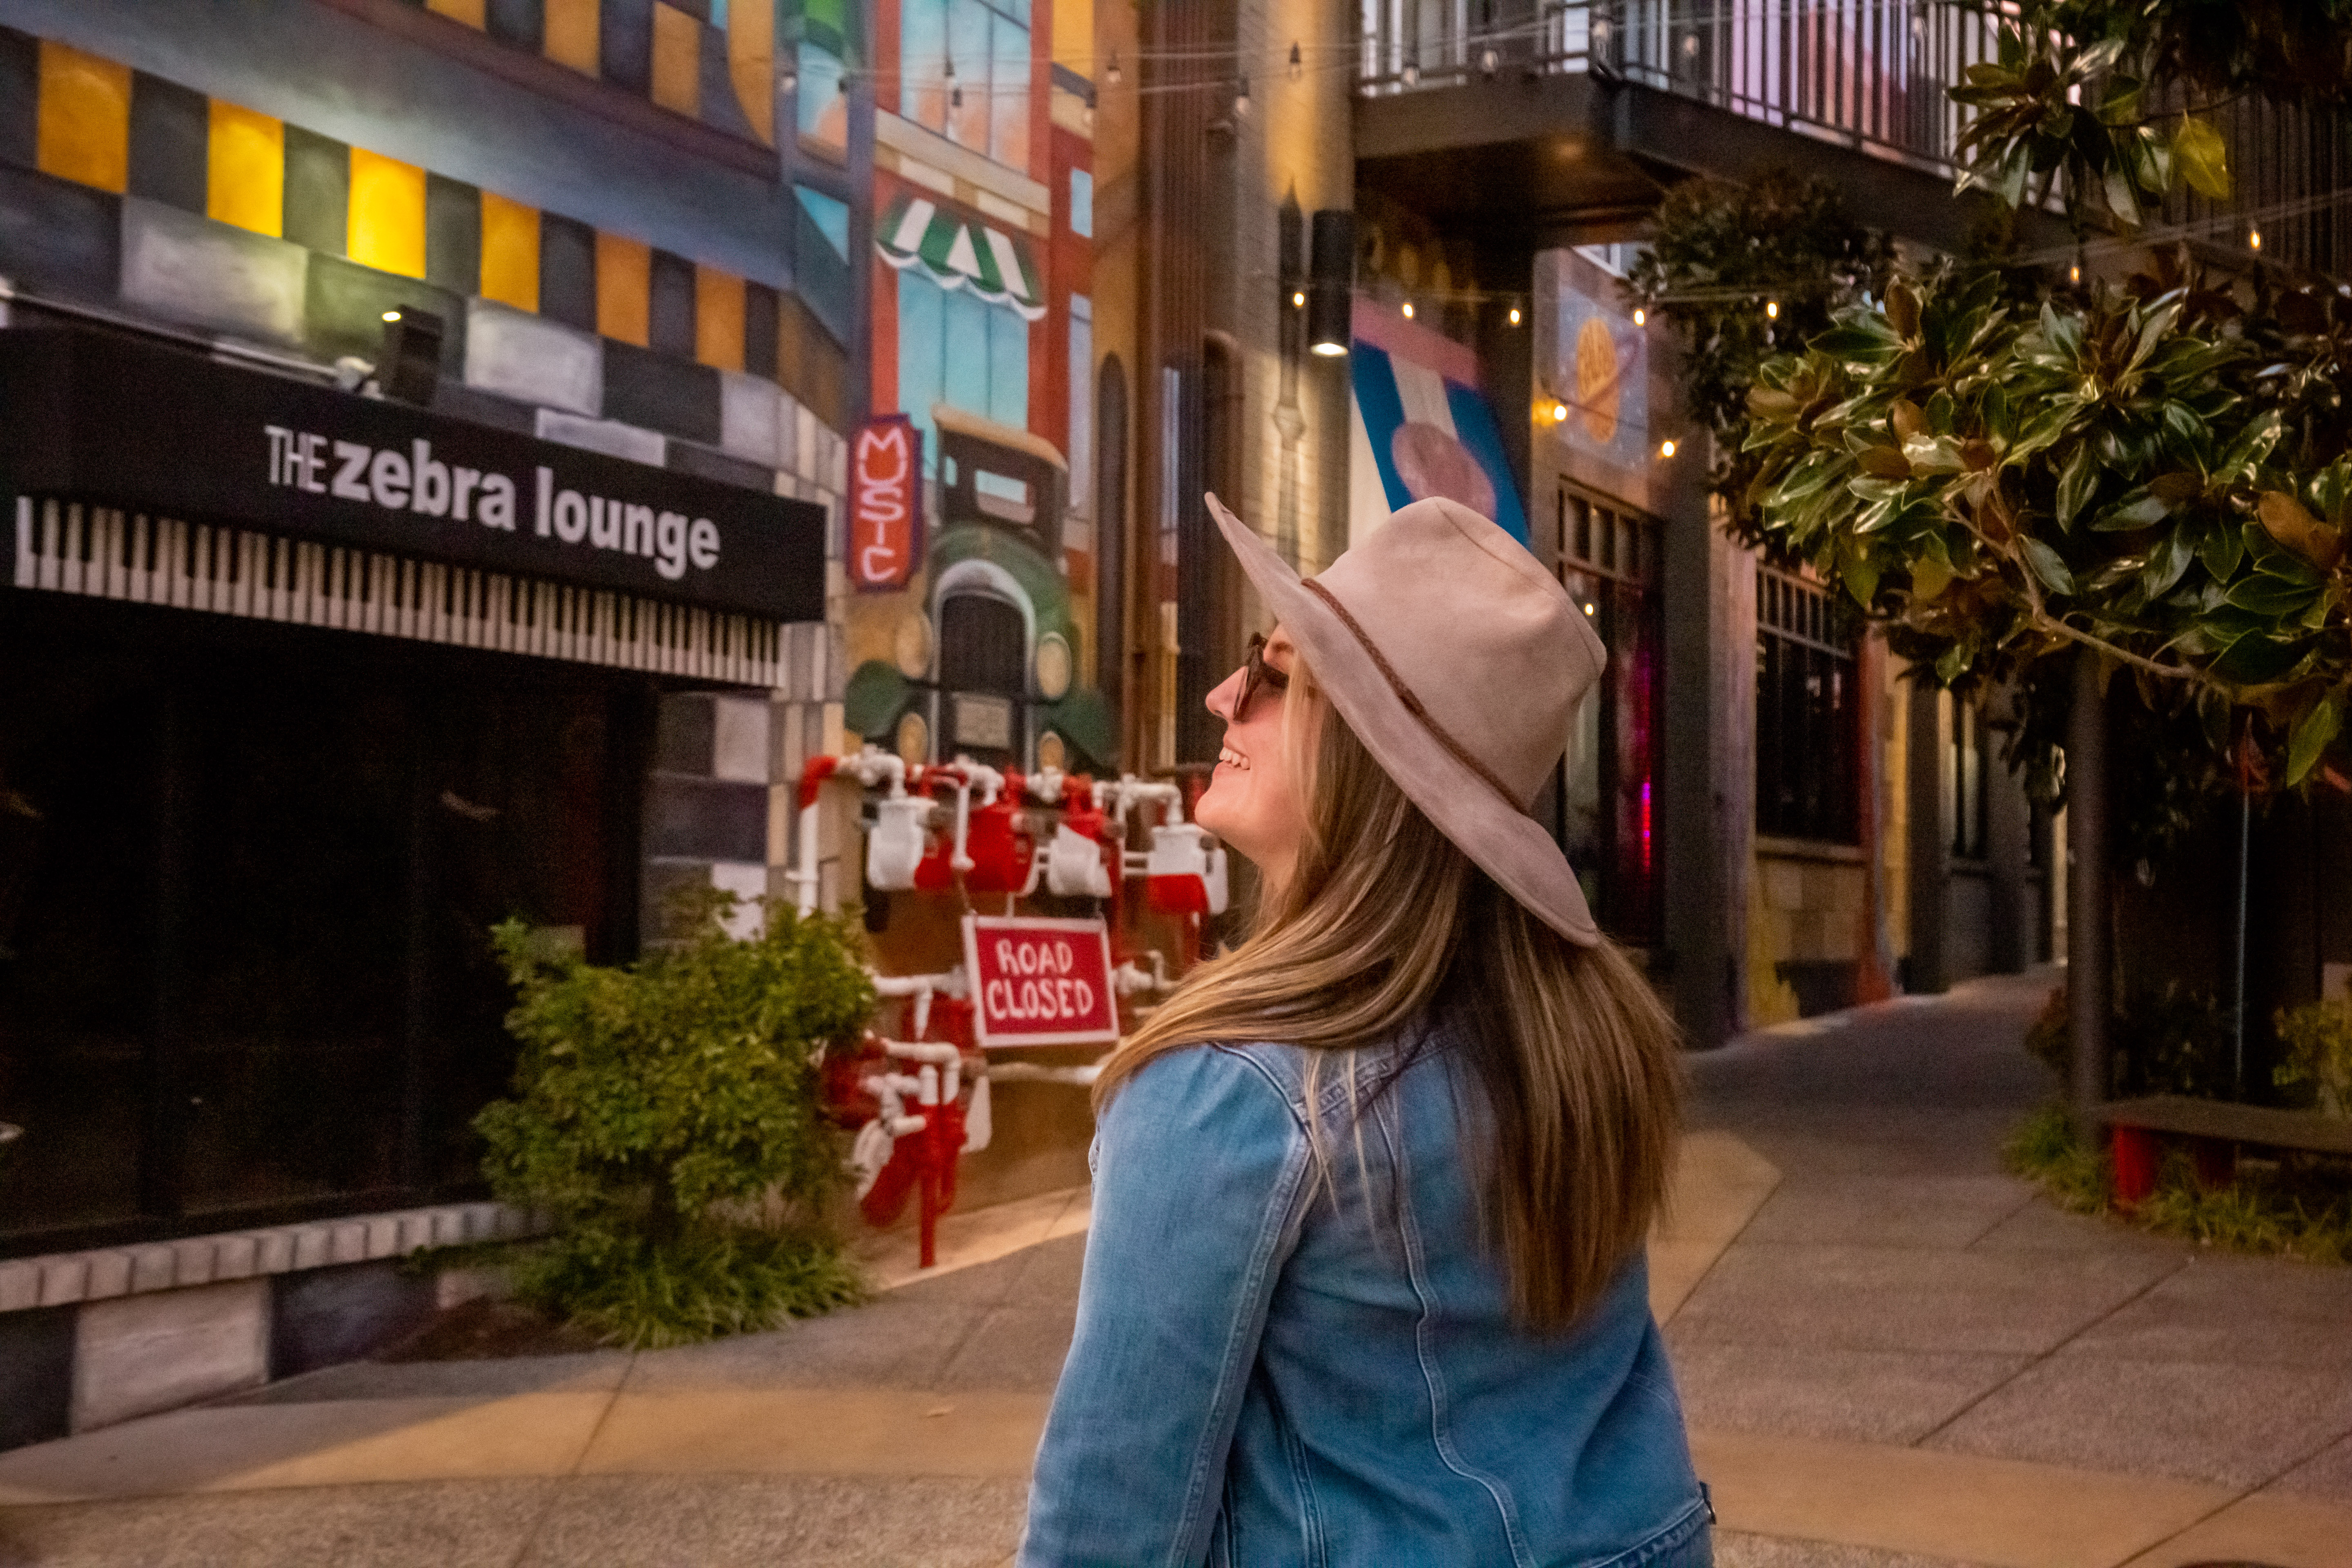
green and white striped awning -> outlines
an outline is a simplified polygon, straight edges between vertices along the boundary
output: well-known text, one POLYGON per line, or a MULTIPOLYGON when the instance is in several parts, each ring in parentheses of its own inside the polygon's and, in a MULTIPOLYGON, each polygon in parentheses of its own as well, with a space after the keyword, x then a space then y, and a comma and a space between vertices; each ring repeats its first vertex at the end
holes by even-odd
POLYGON ((890 205, 877 226, 877 249, 892 268, 901 269, 919 265, 944 289, 965 289, 982 300, 1009 306, 1029 321, 1043 318, 1046 310, 1035 264, 1025 241, 983 224, 953 216, 928 198, 904 194, 890 205))

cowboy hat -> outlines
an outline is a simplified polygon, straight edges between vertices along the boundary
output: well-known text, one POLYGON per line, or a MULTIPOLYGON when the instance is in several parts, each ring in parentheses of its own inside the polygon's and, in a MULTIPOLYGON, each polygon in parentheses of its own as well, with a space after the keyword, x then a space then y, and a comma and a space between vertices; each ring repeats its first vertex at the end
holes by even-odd
POLYGON ((1559 844, 1526 810, 1563 754, 1572 712, 1605 665, 1604 645, 1564 588, 1507 532, 1458 502, 1440 497, 1409 503, 1314 578, 1304 579, 1211 493, 1205 500, 1246 574, 1310 665, 1317 683, 1373 757, 1436 827, 1524 907, 1570 941, 1590 946, 1601 939, 1578 880, 1559 844))

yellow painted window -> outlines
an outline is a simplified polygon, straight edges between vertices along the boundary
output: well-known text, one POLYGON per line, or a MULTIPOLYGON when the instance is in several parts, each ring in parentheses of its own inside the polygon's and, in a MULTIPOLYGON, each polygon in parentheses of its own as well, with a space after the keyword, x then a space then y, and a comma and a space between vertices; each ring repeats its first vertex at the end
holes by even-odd
POLYGON ((383 270, 415 278, 424 277, 425 261, 425 172, 420 167, 355 148, 351 149, 348 220, 348 252, 352 260, 383 270))
POLYGON ((601 334, 640 346, 648 346, 650 305, 650 248, 646 243, 598 231, 595 253, 598 330, 601 334))
POLYGON ((478 29, 486 27, 486 0, 425 0, 426 9, 478 29))
POLYGON ((600 74, 600 0, 544 0, 543 21, 543 49, 547 58, 592 77, 600 74))
POLYGON ((729 71, 735 97, 761 142, 774 145, 774 6, 749 3, 730 7, 728 21, 729 71))
POLYGON ((131 73, 128 68, 43 38, 40 42, 36 163, 42 172, 119 194, 127 188, 131 73))
POLYGON ((486 298, 534 312, 538 310, 541 259, 541 232, 539 210, 485 191, 481 195, 481 294, 486 298))
POLYGON ((740 372, 744 369, 745 282, 741 278, 705 267, 697 266, 697 357, 702 363, 724 370, 740 372))
POLYGON ((208 162, 206 211, 210 218, 271 237, 282 235, 285 158, 283 121, 215 98, 209 101, 208 162))
POLYGON ((692 16, 656 0, 653 6, 652 98, 657 104, 688 117, 699 117, 699 64, 701 23, 692 16))

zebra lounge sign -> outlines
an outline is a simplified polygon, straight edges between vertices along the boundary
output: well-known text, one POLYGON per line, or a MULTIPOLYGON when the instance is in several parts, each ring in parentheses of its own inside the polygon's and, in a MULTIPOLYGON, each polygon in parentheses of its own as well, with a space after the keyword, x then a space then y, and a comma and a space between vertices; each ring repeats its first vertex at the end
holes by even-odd
POLYGON ((78 331, 0 331, 0 397, 28 416, 0 431, 0 474, 14 493, 57 496, 192 521, 263 528, 341 544, 791 621, 823 619, 824 513, 817 506, 232 365, 168 347, 78 331))

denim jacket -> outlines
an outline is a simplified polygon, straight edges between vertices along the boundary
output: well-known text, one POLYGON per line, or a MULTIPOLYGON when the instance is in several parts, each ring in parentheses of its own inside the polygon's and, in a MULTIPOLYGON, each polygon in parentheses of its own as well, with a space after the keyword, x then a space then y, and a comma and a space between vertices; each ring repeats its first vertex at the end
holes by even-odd
POLYGON ((1340 1059, 1328 1061, 1318 1092, 1331 1175, 1319 1181, 1307 1131, 1307 1051, 1267 1044, 1189 1047, 1156 1058, 1119 1089, 1097 1128, 1093 1214, 1074 1336, 1037 1460, 1020 1568, 1706 1568, 1711 1515, 1691 1465, 1681 1411, 1637 1255, 1599 1302, 1563 1336, 1538 1338, 1511 1324, 1505 1278, 1478 1238, 1476 1163, 1464 1140, 1482 1141, 1483 1097, 1441 1033, 1423 1050, 1360 1054, 1354 1096, 1340 1059))

